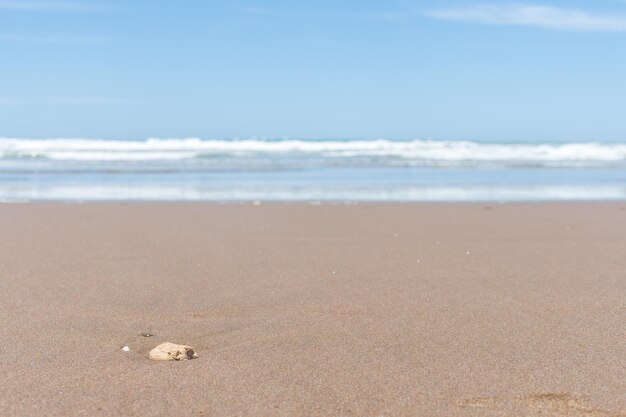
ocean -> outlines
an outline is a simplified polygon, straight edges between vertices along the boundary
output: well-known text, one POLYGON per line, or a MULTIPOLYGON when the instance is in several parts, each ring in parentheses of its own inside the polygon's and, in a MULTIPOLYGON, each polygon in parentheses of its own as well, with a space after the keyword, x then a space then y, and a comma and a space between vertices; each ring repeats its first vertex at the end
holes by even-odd
POLYGON ((259 140, 148 139, 141 140, 44 139, 0 138, 0 201, 58 200, 63 201, 105 201, 109 200, 180 201, 490 201, 610 200, 626 200, 626 143, 507 143, 425 140, 259 140))

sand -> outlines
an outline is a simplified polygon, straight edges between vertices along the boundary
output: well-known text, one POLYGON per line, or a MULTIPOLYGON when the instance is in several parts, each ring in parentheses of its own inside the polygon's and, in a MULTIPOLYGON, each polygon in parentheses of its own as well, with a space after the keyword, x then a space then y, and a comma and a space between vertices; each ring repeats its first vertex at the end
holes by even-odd
POLYGON ((356 205, 160 203, 130 204, 115 203, 93 204, 31 203, 0 205, 0 416, 214 415, 233 416, 626 416, 626 203, 459 204, 360 204, 356 205), (156 362, 148 359, 148 351, 166 341, 194 346, 200 358, 181 362, 156 362))

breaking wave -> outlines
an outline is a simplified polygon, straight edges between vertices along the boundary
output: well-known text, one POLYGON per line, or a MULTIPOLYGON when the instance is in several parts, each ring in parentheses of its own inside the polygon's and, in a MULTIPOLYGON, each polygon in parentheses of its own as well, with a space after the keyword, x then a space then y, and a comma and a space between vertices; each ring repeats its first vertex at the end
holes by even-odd
POLYGON ((83 139, 34 139, 0 138, 0 160, 11 160, 25 162, 32 159, 72 162, 130 162, 153 161, 186 162, 193 161, 210 164, 212 160, 226 159, 244 162, 257 159, 268 161, 298 160, 306 165, 312 161, 314 165, 353 166, 481 166, 584 167, 595 167, 626 166, 626 143, 554 143, 526 144, 482 143, 467 141, 414 140, 404 141, 382 139, 378 140, 207 140, 195 138, 179 139, 115 140, 83 139))

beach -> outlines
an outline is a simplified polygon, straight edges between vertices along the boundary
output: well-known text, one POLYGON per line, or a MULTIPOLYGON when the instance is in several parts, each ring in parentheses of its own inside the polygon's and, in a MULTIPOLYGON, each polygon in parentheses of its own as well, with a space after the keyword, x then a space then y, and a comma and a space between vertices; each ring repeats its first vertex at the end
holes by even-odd
POLYGON ((36 203, 0 204, 0 337, 3 353, 0 357, 0 415, 5 416, 466 416, 626 416, 626 202, 524 203, 181 203, 36 203), (194 346, 199 358, 180 362, 153 362, 147 357, 150 350, 164 341, 194 346))

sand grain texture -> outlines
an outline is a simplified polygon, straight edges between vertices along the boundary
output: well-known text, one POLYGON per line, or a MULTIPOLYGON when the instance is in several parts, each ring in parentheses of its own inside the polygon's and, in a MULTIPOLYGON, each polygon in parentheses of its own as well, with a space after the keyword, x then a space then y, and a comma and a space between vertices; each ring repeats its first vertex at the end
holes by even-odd
POLYGON ((0 416, 212 415, 217 416, 626 416, 626 213, 618 203, 506 204, 384 204, 334 205, 278 204, 86 204, 32 203, 0 205, 0 344, 6 354, 0 355, 0 416), (159 363, 147 359, 150 349, 167 340, 185 342, 202 353, 197 360, 159 363))

